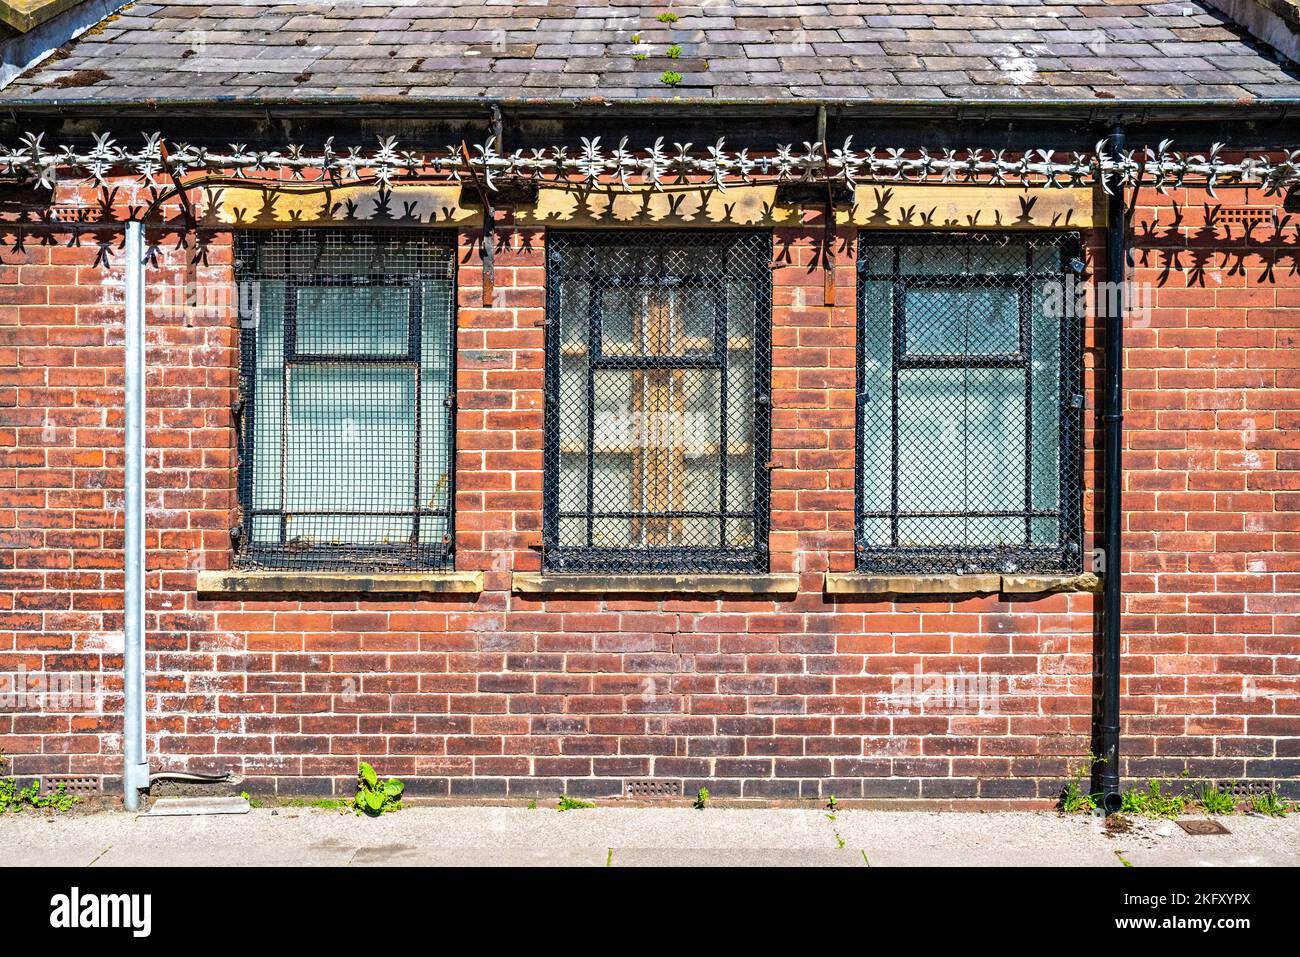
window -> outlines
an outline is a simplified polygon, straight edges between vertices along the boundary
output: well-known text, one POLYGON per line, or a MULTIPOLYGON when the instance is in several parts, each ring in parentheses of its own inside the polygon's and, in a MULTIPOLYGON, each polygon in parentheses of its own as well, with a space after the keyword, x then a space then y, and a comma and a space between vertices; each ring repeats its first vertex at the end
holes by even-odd
POLYGON ((433 568, 450 565, 453 417, 451 398, 455 290, 453 242, 448 233, 303 229, 239 235, 237 249, 242 353, 240 439, 241 563, 277 568, 433 568))
POLYGON ((892 572, 1077 571, 1081 563, 1080 444, 1080 325, 1065 291, 1074 289, 1072 263, 1077 261, 1078 237, 1057 235, 1028 238, 990 234, 897 235, 860 233, 858 262, 859 364, 858 390, 857 549, 860 570, 892 572))
POLYGON ((633 233, 551 232, 547 240, 548 319, 544 541, 546 568, 557 570, 649 571, 766 570, 770 285, 771 240, 767 234, 721 231, 633 233))

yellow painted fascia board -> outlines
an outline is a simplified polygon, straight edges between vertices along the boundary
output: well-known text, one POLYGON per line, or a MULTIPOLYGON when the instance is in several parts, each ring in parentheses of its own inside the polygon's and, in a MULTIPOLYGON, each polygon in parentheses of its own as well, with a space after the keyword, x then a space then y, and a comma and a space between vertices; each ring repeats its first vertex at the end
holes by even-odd
POLYGON ((0 0, 0 19, 4 24, 21 33, 25 33, 69 9, 78 5, 83 0, 0 0))
POLYGON ((376 185, 362 184, 323 187, 318 184, 289 183, 283 185, 259 184, 202 187, 202 217, 205 225, 256 228, 286 228, 315 225, 375 225, 388 222, 398 225, 456 226, 482 223, 482 209, 460 205, 461 187, 457 185, 398 184, 385 190, 376 185))
POLYGON ((904 184, 872 184, 857 186, 853 209, 837 213, 837 222, 869 229, 1064 229, 1093 228, 1105 225, 1107 205, 1103 191, 1097 187, 1074 187, 1062 188, 967 185, 904 184))
MULTIPOLYGON (((1106 205, 1100 189, 1085 187, 1056 189, 957 185, 902 184, 858 186, 852 208, 837 211, 837 223, 868 229, 968 230, 973 229, 1084 229, 1104 225, 1106 205)), ((383 223, 438 226, 478 225, 482 220, 482 207, 462 204, 461 187, 455 184, 397 184, 386 190, 374 185, 330 186, 294 183, 282 185, 258 184, 206 187, 202 192, 205 224, 261 228, 282 228, 300 225, 375 225, 383 223)), ((802 219, 802 207, 777 205, 775 185, 756 185, 721 189, 705 186, 654 191, 648 188, 580 190, 541 186, 536 204, 514 208, 515 225, 565 228, 768 227, 797 225, 802 219)))

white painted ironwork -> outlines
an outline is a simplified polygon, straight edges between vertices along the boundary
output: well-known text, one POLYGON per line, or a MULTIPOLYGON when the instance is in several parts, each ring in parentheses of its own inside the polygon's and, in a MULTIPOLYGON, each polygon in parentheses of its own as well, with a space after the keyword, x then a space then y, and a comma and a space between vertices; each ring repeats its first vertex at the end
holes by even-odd
POLYGON ((237 143, 222 151, 177 142, 164 151, 161 133, 146 134, 140 147, 123 146, 106 133, 95 137, 93 148, 47 147, 43 134, 27 133, 16 147, 0 146, 0 174, 31 178, 47 189, 70 179, 104 187, 121 176, 132 176, 144 187, 165 188, 173 183, 201 186, 201 180, 220 177, 257 182, 292 180, 340 184, 370 180, 386 186, 405 181, 456 183, 473 170, 492 191, 503 177, 572 189, 692 186, 711 185, 719 189, 757 183, 967 183, 1059 188, 1098 184, 1109 193, 1115 186, 1146 186, 1163 192, 1186 186, 1205 188, 1213 195, 1216 186, 1249 185, 1270 194, 1300 181, 1300 149, 1226 159, 1221 143, 1197 154, 1173 150, 1171 141, 1114 154, 1101 140, 1091 152, 1032 149, 1021 152, 980 148, 958 149, 854 148, 851 136, 839 147, 823 150, 821 142, 782 146, 764 154, 728 147, 724 137, 698 150, 693 143, 666 144, 661 137, 644 150, 629 149, 626 137, 611 149, 598 137, 584 138, 580 150, 560 146, 499 152, 493 137, 464 151, 459 143, 437 150, 407 150, 393 137, 380 137, 375 147, 336 148, 331 137, 315 152, 298 145, 264 150, 237 143))

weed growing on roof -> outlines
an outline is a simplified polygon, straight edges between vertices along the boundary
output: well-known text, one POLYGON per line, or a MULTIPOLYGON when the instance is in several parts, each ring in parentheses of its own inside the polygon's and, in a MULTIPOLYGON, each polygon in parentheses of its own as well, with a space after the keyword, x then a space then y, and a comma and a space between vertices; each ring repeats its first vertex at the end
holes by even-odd
POLYGON ((683 78, 681 74, 675 71, 664 71, 659 78, 661 82, 668 86, 673 87, 680 83, 683 78))
POLYGON ((656 20, 665 24, 671 24, 676 22, 680 19, 677 15, 671 12, 663 12, 657 15, 656 20))
POLYGON ((82 69, 55 79, 51 85, 60 88, 78 88, 92 86, 112 79, 110 75, 99 69, 82 69))
POLYGON ((136 3, 129 3, 121 8, 119 11, 108 16, 84 32, 89 36, 95 36, 101 34, 110 25, 119 19, 123 13, 127 13, 135 7, 136 3))
POLYGON ((681 46, 677 44, 673 44, 667 48, 666 53, 668 57, 675 59, 679 58, 683 52, 681 46))

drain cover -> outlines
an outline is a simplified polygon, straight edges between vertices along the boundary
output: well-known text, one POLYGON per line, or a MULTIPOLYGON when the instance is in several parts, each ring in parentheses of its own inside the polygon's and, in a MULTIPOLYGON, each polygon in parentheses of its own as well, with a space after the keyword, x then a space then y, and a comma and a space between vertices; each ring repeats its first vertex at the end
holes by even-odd
POLYGON ((1217 821, 1208 819, 1193 819, 1189 820, 1177 820, 1178 825, 1187 833, 1194 835, 1223 835, 1231 833, 1225 826, 1217 821))

